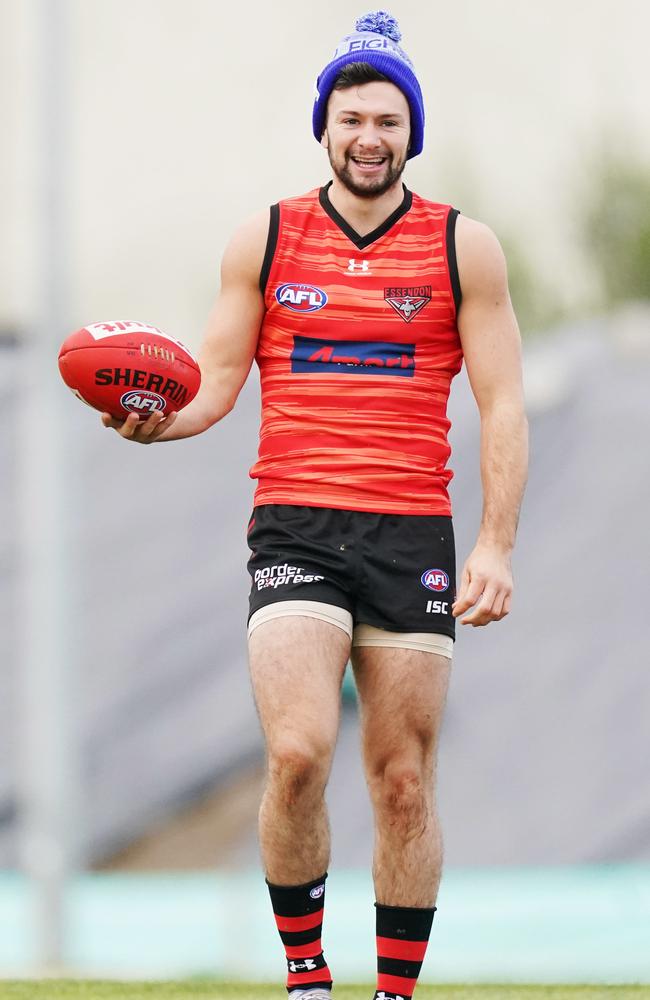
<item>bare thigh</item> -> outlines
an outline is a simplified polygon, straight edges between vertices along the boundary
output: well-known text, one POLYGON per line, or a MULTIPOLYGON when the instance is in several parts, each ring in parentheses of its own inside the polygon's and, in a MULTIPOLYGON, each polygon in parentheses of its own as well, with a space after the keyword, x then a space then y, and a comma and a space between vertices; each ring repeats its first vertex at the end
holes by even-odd
POLYGON ((439 734, 448 690, 451 664, 448 658, 427 652, 389 647, 359 647, 353 649, 353 665, 359 697, 364 758, 369 781, 382 774, 391 762, 413 765, 429 773, 434 768, 439 734))
POLYGON ((307 745, 331 755, 335 743, 339 720, 340 691, 343 673, 349 656, 350 640, 343 630, 320 620, 297 616, 290 616, 269 621, 256 628, 249 639, 250 674, 257 708, 270 757, 278 750, 300 749, 307 745))

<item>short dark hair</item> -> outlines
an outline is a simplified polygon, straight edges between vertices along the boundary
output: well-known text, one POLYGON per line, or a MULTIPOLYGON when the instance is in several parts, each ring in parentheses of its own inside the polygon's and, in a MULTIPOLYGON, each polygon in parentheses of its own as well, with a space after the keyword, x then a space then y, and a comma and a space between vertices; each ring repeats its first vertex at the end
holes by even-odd
POLYGON ((392 82, 389 78, 380 72, 373 66, 369 63, 360 61, 347 64, 342 69, 335 80, 331 90, 340 90, 347 89, 353 86, 359 86, 371 82, 379 81, 392 82))

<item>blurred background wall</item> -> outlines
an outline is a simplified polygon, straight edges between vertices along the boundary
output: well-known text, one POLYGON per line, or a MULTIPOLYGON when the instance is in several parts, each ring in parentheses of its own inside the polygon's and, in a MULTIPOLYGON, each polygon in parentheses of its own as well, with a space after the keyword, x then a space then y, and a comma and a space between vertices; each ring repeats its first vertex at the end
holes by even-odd
MULTIPOLYGON (((205 0, 51 0, 60 25, 57 44, 60 148, 49 142, 43 120, 49 79, 43 78, 44 2, 0 0, 0 214, 0 566, 2 653, 0 672, 0 850, 7 931, 0 969, 30 967, 38 958, 22 882, 12 873, 47 850, 21 848, 25 706, 21 693, 25 635, 40 628, 21 605, 30 510, 47 509, 51 491, 27 486, 23 456, 37 456, 47 426, 58 444, 54 465, 68 541, 62 555, 69 654, 65 709, 74 760, 68 775, 72 867, 115 872, 201 870, 202 903, 179 881, 174 913, 198 912, 233 893, 206 873, 245 874, 259 866, 254 829, 262 775, 262 747, 246 674, 244 631, 247 585, 244 531, 253 494, 247 471, 255 457, 258 398, 254 372, 233 415, 201 438, 153 449, 129 448, 67 394, 56 373, 56 339, 91 321, 139 317, 196 346, 219 283, 219 261, 230 232, 247 214, 328 180, 327 160, 309 132, 314 77, 365 7, 284 2, 239 8, 205 0), (60 247, 48 250, 41 182, 52 167, 54 205, 63 206, 60 247), (46 354, 47 396, 25 391, 27 343, 46 354), (60 269, 58 312, 49 329, 43 274, 49 262, 60 269), (32 412, 31 432, 15 418, 21 406, 32 412), (24 934, 16 941, 16 906, 23 906, 24 934)), ((614 971, 596 963, 602 939, 590 924, 574 975, 650 976, 633 947, 640 913, 647 917, 650 846, 648 632, 646 614, 650 320, 650 138, 646 49, 650 8, 634 0, 532 4, 475 1, 437 6, 403 2, 392 5, 423 88, 428 116, 425 153, 407 166, 406 183, 424 196, 450 203, 492 225, 507 249, 513 297, 524 335, 532 444, 531 476, 516 558, 517 594, 513 616, 496 627, 460 636, 442 749, 440 798, 446 830, 452 934, 428 973, 450 977, 467 971, 468 926, 452 907, 485 928, 471 902, 478 886, 503 894, 504 937, 475 950, 474 976, 559 975, 564 959, 542 964, 530 941, 549 930, 558 894, 575 916, 560 935, 566 941, 603 899, 608 938, 628 942, 614 971), (518 882, 534 866, 571 866, 537 925, 529 903, 540 896, 540 881, 518 882), (512 966, 512 934, 530 919, 529 965, 512 966)), ((358 760, 355 694, 347 684, 338 754, 330 787, 335 868, 358 872, 351 880, 367 898, 372 825, 358 760)), ((477 416, 463 375, 452 398, 456 527, 461 560, 471 548, 480 513, 477 416)), ((71 932, 63 951, 66 962, 105 971, 138 968, 136 954, 104 953, 71 932)), ((224 934, 207 919, 206 951, 185 954, 170 971, 218 968, 224 934)), ((165 934, 140 948, 141 966, 155 975, 167 950, 165 934)), ((277 948, 257 875, 261 941, 274 957, 277 948)), ((129 883, 150 916, 173 885, 167 880, 149 894, 129 883)), ((95 881, 76 888, 78 902, 117 884, 95 881)), ((77 909, 75 928, 94 926, 77 909)), ((169 938, 180 939, 171 915, 169 938)))
MULTIPOLYGON (((75 272, 69 317, 74 325, 97 315, 142 315, 196 345, 207 309, 218 287, 218 263, 228 236, 239 220, 269 203, 320 184, 328 178, 328 163, 309 132, 314 79, 358 14, 348 2, 253 4, 244 10, 209 0, 61 0, 70 24, 67 59, 70 107, 69 172, 71 250, 75 272)), ((441 6, 399 1, 394 9, 426 95, 427 129, 425 153, 408 166, 407 181, 415 190, 481 217, 513 244, 556 310, 592 303, 599 290, 580 236, 580 218, 595 175, 601 173, 605 154, 620 154, 631 164, 647 162, 650 150, 647 110, 648 73, 645 48, 650 12, 642 0, 595 0, 587 8, 576 0, 552 0, 542 5, 466 0, 441 6)), ((35 129, 36 69, 35 24, 40 6, 33 0, 3 0, 0 5, 1 103, 3 129, 0 324, 23 326, 33 313, 34 205, 30 186, 41 147, 35 129)))

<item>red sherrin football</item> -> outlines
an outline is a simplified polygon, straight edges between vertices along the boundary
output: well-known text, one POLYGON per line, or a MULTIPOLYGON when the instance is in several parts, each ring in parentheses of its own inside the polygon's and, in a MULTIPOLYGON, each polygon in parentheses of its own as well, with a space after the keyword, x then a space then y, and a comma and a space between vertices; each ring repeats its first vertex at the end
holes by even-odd
POLYGON ((152 326, 134 321, 111 321, 88 325, 68 337, 61 347, 58 360, 61 374, 68 387, 84 402, 102 412, 108 412, 118 419, 124 419, 134 411, 143 420, 156 410, 167 414, 183 408, 196 396, 200 386, 201 376, 197 361, 181 343, 152 326))

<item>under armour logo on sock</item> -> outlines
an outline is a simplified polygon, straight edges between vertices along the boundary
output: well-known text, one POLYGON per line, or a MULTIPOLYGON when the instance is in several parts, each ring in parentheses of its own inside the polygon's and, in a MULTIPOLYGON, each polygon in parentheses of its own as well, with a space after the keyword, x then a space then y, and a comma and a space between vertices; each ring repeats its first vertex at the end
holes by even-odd
POLYGON ((291 972, 308 971, 315 970, 317 967, 317 963, 312 959, 307 958, 304 962, 289 961, 288 965, 291 972))

